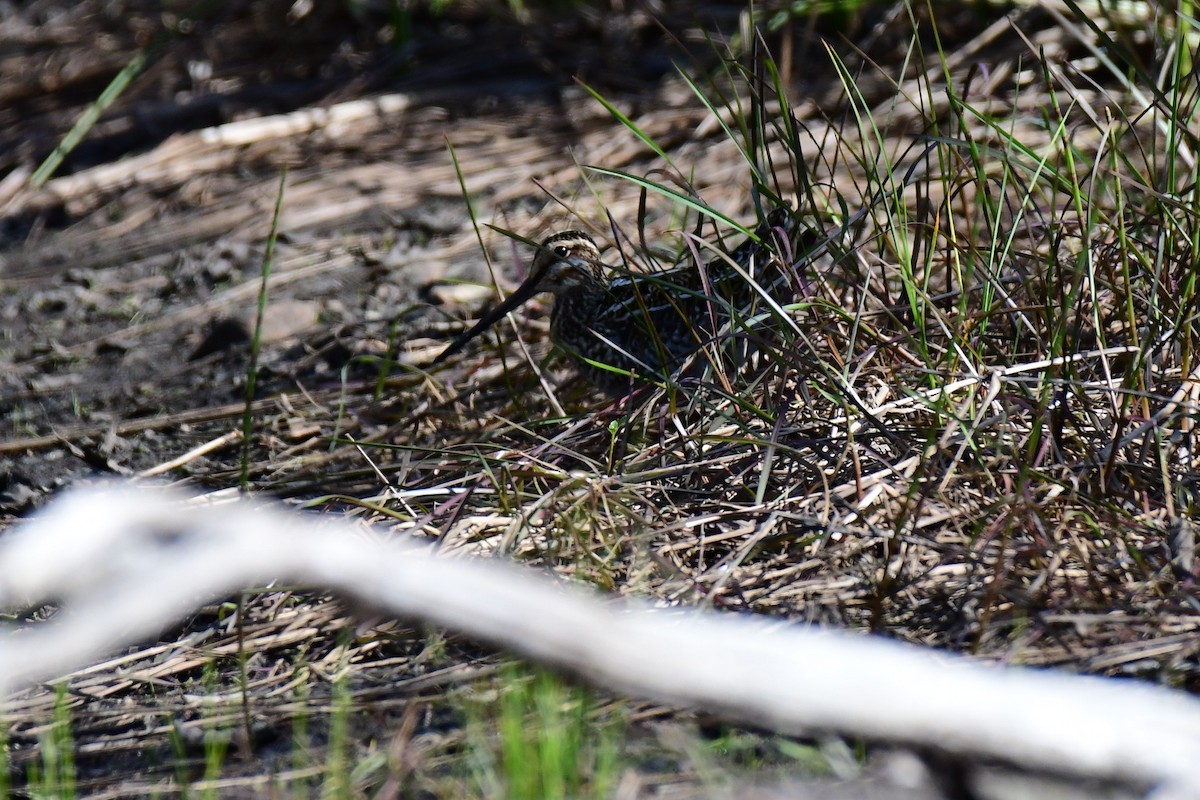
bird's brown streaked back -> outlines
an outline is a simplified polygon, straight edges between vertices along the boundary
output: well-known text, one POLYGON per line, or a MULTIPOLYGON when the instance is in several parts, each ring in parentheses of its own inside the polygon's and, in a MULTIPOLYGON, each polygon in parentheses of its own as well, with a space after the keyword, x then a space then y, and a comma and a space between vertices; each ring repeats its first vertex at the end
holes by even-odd
POLYGON ((761 287, 773 292, 787 286, 791 270, 779 259, 783 250, 797 261, 797 227, 789 209, 776 208, 754 233, 728 255, 709 262, 702 270, 690 265, 654 274, 633 274, 604 266, 597 246, 588 234, 572 229, 545 238, 537 249, 530 275, 516 291, 450 344, 435 360, 436 365, 463 349, 467 343, 534 295, 545 291, 555 295, 551 311, 551 337, 555 344, 573 358, 590 382, 613 394, 629 389, 631 375, 650 380, 663 380, 730 320, 732 308, 741 312, 754 298, 756 292, 741 273, 752 273, 761 287), (772 247, 782 237, 788 242, 772 247))

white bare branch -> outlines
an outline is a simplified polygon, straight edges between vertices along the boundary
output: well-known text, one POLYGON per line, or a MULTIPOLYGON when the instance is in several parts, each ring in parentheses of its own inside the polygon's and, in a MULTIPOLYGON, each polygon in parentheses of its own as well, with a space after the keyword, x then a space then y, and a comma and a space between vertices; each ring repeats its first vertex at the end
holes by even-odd
POLYGON ((64 610, 51 622, 0 631, 0 687, 5 693, 29 682, 56 679, 123 645, 146 640, 196 607, 245 588, 279 582, 323 588, 396 615, 418 618, 566 669, 603 686, 662 702, 714 711, 732 719, 788 732, 833 731, 871 739, 927 746, 958 754, 1002 759, 1027 768, 1159 787, 1163 797, 1200 796, 1200 701, 1182 692, 1139 683, 990 665, 870 636, 810 628, 743 615, 654 608, 634 602, 615 601, 510 563, 440 556, 424 545, 362 526, 253 503, 196 501, 159 489, 108 486, 73 491, 0 542, 0 606, 62 600, 64 610))

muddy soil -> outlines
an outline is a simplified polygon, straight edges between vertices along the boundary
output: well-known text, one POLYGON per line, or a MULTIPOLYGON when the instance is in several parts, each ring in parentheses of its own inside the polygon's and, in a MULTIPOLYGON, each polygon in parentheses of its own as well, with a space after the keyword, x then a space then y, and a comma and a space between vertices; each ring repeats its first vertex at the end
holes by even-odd
MULTIPOLYGON (((631 138, 575 82, 584 81, 634 113, 661 108, 666 131, 682 139, 703 111, 673 80, 673 61, 714 60, 698 29, 736 32, 741 3, 533 12, 521 18, 490 4, 458 4, 436 15, 424 9, 394 20, 370 4, 251 2, 164 9, 157 2, 44 3, 9 8, 0 20, 0 246, 0 514, 20 515, 57 488, 90 476, 139 474, 219 438, 240 425, 259 280, 281 172, 288 167, 255 396, 334 392, 348 381, 373 381, 401 344, 441 342, 447 320, 475 309, 491 296, 456 281, 491 282, 448 147, 454 146, 476 214, 532 235, 556 211, 551 192, 580 193, 580 156, 618 165, 638 157, 631 138), (41 188, 21 186, 110 82, 138 56, 147 63, 41 188), (365 98, 379 104, 340 125, 320 117, 365 98), (242 129, 261 119, 298 125, 297 132, 242 129)), ((238 448, 225 446, 162 474, 169 479, 225 486, 238 462, 238 448)), ((308 436, 302 426, 279 432, 284 448, 308 436)), ((503 272, 523 268, 510 251, 503 272)))

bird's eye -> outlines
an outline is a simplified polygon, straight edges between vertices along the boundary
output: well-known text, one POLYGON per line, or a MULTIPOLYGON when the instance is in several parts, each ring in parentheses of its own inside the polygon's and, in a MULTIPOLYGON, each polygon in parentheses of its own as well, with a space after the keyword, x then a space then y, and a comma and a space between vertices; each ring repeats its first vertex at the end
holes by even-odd
POLYGON ((557 257, 564 258, 569 254, 569 249, 566 247, 561 245, 553 248, 553 252, 557 257))

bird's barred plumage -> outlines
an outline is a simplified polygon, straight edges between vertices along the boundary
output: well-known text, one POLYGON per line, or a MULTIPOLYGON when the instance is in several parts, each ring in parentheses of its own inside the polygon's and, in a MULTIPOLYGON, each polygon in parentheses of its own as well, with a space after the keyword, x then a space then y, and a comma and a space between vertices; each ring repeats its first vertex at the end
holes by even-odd
POLYGON ((585 233, 571 230, 551 235, 540 244, 529 278, 510 297, 452 343, 436 360, 441 362, 534 294, 544 291, 554 293, 550 327, 553 343, 575 359, 582 373, 599 388, 615 393, 629 389, 631 374, 645 380, 663 380, 670 376, 687 358, 708 342, 737 314, 743 314, 755 299, 756 291, 741 273, 748 273, 762 288, 776 296, 789 292, 794 270, 782 260, 789 256, 794 264, 799 256, 799 229, 788 208, 776 208, 755 231, 755 238, 748 238, 727 256, 712 260, 701 270, 691 265, 657 273, 624 273, 605 265, 593 240, 585 233))

